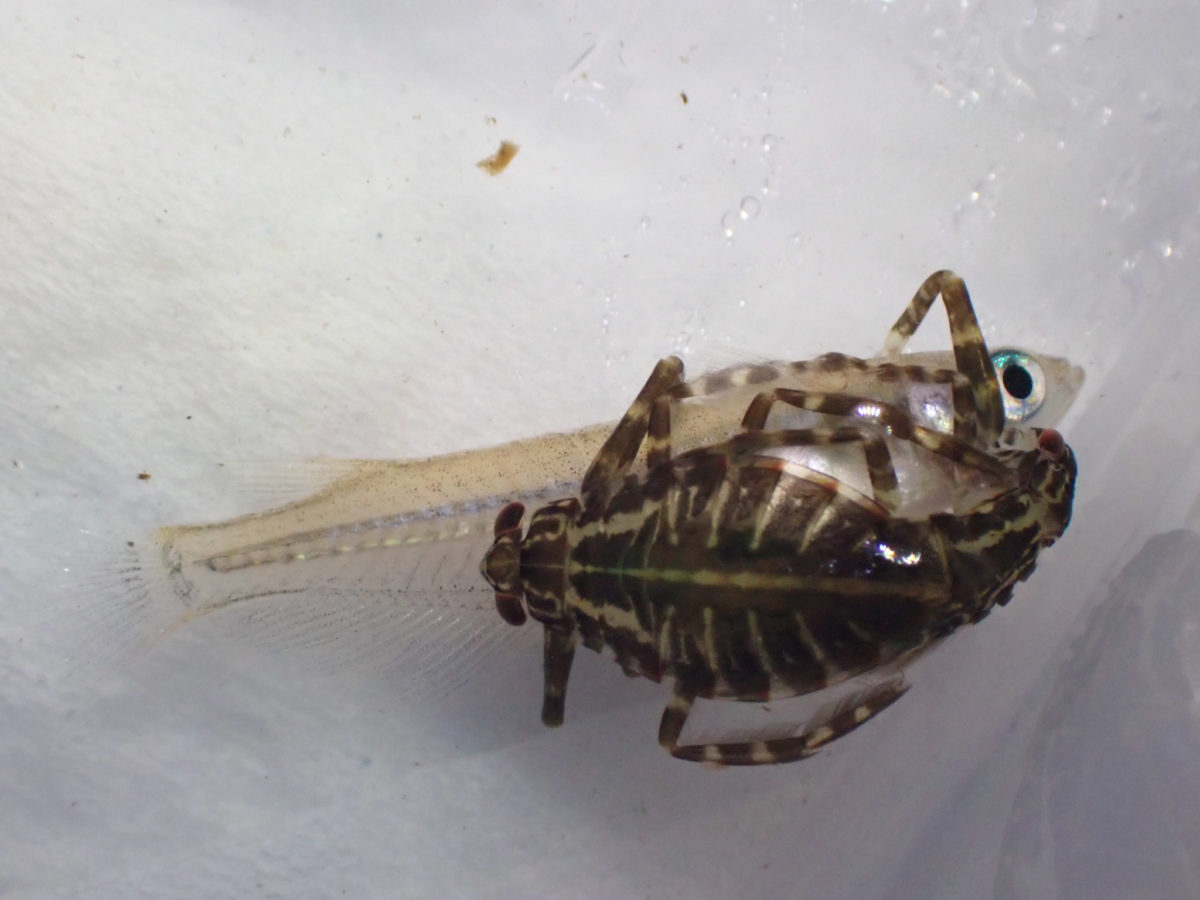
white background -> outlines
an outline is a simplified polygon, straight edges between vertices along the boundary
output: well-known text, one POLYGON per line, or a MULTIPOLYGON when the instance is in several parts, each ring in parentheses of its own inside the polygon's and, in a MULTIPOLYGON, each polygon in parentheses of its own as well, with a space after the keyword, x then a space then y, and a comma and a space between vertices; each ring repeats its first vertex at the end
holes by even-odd
MULTIPOLYGON (((844 897, 848 898, 1200 897, 1200 586, 1196 503, 1200 480, 1198 25, 1191 6, 1161 2, 732 4, 491 4, 8 0, 0 5, 0 441, 0 895, 23 897, 844 897), (989 341, 1063 354, 1087 370, 1086 388, 1063 428, 1081 463, 1075 523, 1009 605, 923 661, 913 692, 873 724, 802 765, 720 773, 671 760, 653 740, 665 691, 586 653, 577 662, 566 726, 551 734, 537 725, 539 654, 528 643, 486 697, 408 709, 367 678, 308 677, 267 653, 197 629, 122 669, 60 679, 75 587, 66 571, 161 524, 221 518, 256 506, 220 475, 219 462, 316 456, 421 457, 615 418, 662 354, 681 352, 692 366, 840 351, 870 356, 922 277, 945 266, 966 276, 989 341), (509 170, 491 179, 474 166, 505 138, 522 145, 509 170)), ((947 346, 937 325, 918 346, 947 346)))

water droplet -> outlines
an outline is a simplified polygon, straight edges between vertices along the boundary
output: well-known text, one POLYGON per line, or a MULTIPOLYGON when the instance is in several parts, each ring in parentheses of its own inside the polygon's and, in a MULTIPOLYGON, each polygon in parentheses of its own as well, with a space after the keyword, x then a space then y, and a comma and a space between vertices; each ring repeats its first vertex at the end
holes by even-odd
POLYGON ((742 220, 750 220, 757 216, 761 209, 761 201, 752 196, 747 196, 742 199, 739 209, 739 214, 742 220))
POLYGON ((651 220, 647 215, 641 218, 638 227, 640 231, 644 232, 648 230, 651 224, 651 220))
POLYGON ((1164 259, 1169 258, 1173 255, 1173 246, 1169 243, 1164 243, 1160 248, 1161 253, 1164 259))
POLYGON ((613 295, 610 293, 605 293, 603 297, 603 310, 601 318, 601 323, 602 333, 608 334, 616 314, 613 308, 613 295))
POLYGON ((771 134, 767 134, 762 137, 761 145, 764 153, 769 153, 776 147, 780 140, 778 136, 771 134))
POLYGON ((733 237, 741 216, 733 211, 728 211, 722 216, 721 223, 721 227, 727 240, 731 240, 733 237))

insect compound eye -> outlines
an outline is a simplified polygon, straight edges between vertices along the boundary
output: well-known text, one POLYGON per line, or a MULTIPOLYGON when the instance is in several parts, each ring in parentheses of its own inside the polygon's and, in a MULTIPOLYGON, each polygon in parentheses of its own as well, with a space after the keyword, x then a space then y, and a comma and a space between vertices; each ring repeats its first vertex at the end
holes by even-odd
POLYGON ((1032 356, 1017 350, 1001 350, 992 355, 991 360, 999 381, 1006 419, 1009 423, 1023 423, 1032 417, 1042 405, 1046 396, 1046 381, 1042 367, 1032 356))
POLYGON ((1061 457, 1064 452, 1065 443, 1060 433, 1053 429, 1045 429, 1038 434, 1038 444, 1041 449, 1052 457, 1057 458, 1061 457))
POLYGON ((494 537, 499 538, 516 531, 518 540, 520 526, 525 510, 524 505, 518 502, 511 502, 502 509, 497 516, 494 526, 494 537))
POLYGON ((497 591, 495 595, 495 602, 496 608, 502 619, 510 625, 519 627, 525 623, 526 615, 518 595, 497 591))

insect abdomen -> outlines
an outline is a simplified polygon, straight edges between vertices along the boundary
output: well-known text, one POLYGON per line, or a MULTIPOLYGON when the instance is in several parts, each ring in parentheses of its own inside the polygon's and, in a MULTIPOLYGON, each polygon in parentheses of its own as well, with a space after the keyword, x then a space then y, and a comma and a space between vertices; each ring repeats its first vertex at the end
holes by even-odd
POLYGON ((751 698, 808 692, 875 667, 926 640, 930 625, 930 599, 944 593, 943 567, 921 546, 928 534, 914 524, 888 520, 871 502, 819 477, 796 477, 775 458, 757 458, 744 465, 729 463, 725 457, 697 457, 658 468, 642 483, 630 481, 613 499, 602 518, 579 527, 568 566, 571 608, 585 645, 597 650, 607 644, 627 672, 657 679, 670 674, 684 681, 699 695, 751 698))

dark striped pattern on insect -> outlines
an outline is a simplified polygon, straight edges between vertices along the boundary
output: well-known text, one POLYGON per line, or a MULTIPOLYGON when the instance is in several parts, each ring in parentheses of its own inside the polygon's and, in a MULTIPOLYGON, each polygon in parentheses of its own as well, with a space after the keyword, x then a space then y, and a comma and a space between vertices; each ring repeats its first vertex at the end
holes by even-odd
POLYGON ((530 615, 544 626, 544 723, 561 724, 568 676, 577 642, 596 651, 609 647, 627 674, 674 681, 674 693, 662 716, 658 741, 677 758, 740 765, 801 760, 866 721, 899 698, 908 687, 896 676, 859 691, 814 717, 799 734, 757 740, 680 744, 684 727, 696 697, 756 700, 804 694, 877 670, 892 671, 962 625, 977 622, 1032 572, 1039 551, 1059 538, 1069 522, 1076 474, 1075 458, 1056 430, 1005 428, 998 380, 962 281, 947 271, 929 277, 887 337, 887 352, 897 354, 941 293, 950 320, 956 369, 921 371, 831 354, 816 362, 824 367, 868 368, 882 386, 902 370, 910 380, 951 384, 954 414, 949 434, 920 425, 905 409, 862 396, 779 389, 761 393, 748 405, 740 432, 728 440, 671 454, 671 401, 721 387, 719 375, 684 384, 679 359, 662 359, 587 471, 578 496, 535 511, 522 535, 523 506, 508 505, 496 519, 495 540, 482 565, 504 620, 519 626, 530 615), (912 445, 931 466, 939 459, 992 477, 1002 487, 961 514, 901 515, 892 446, 912 445), (861 447, 871 497, 831 477, 788 464, 776 451, 840 446, 861 447), (831 424, 807 429, 767 429, 768 415, 777 404, 809 411, 831 424), (630 474, 641 447, 645 446, 646 475, 630 474))

